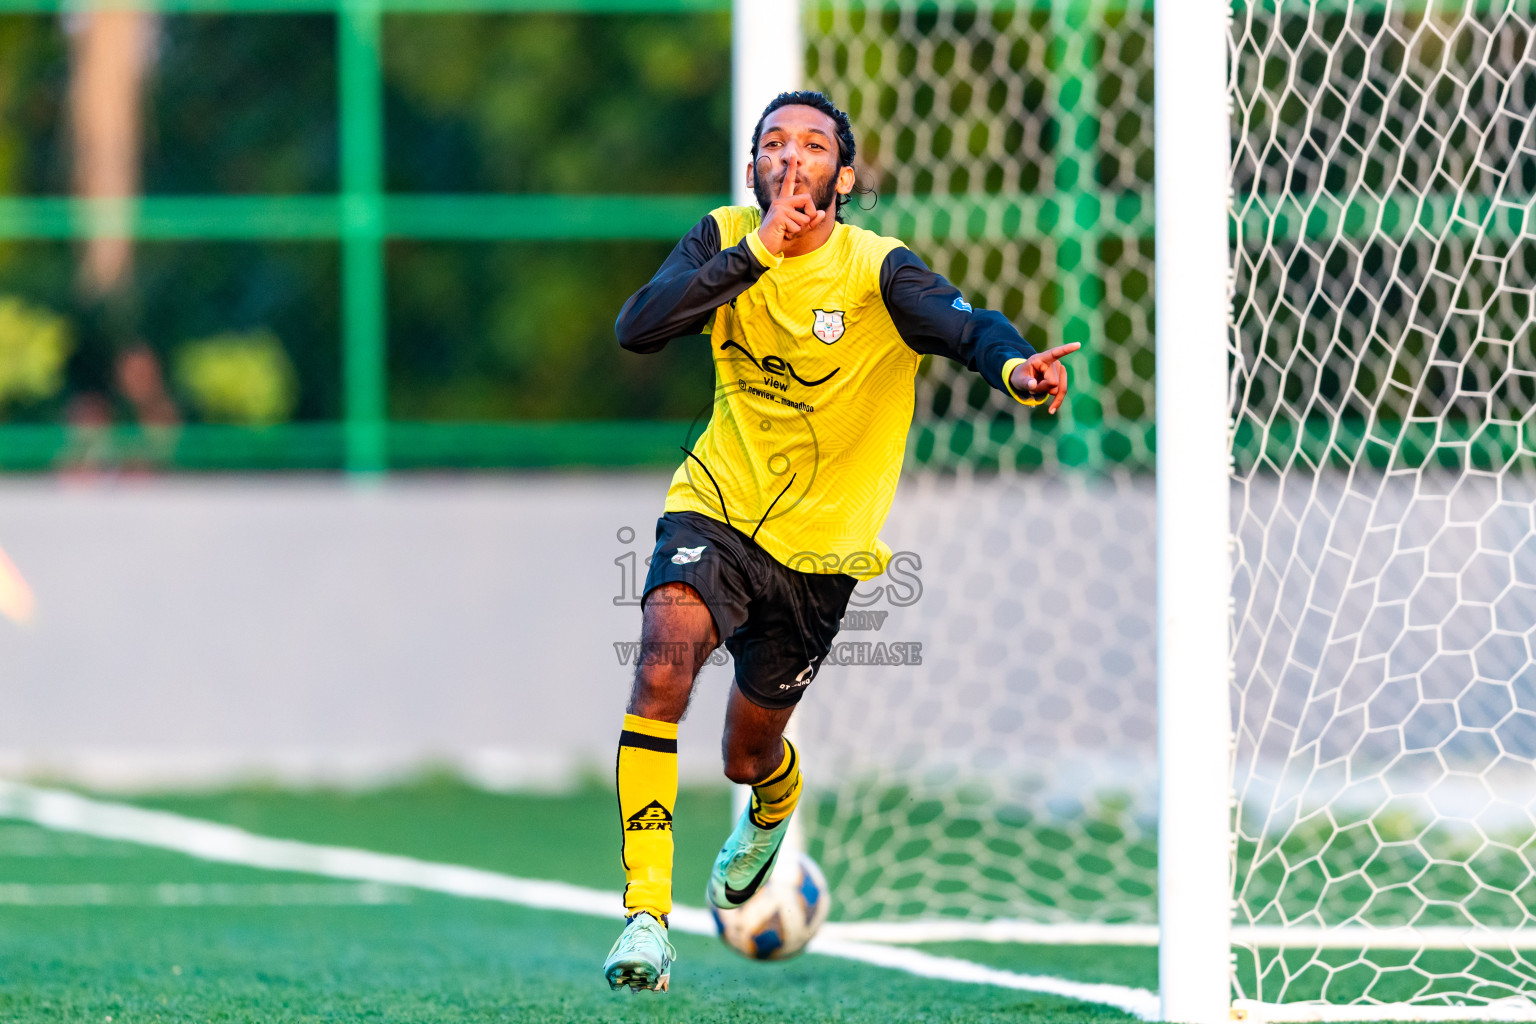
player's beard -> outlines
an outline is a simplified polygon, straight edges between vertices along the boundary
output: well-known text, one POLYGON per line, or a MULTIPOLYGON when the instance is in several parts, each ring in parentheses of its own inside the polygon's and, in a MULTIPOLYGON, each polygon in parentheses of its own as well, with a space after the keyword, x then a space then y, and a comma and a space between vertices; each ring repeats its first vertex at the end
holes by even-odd
MULTIPOLYGON (((835 185, 836 172, 832 172, 820 182, 811 182, 811 194, 815 208, 833 213, 836 196, 835 185)), ((766 213, 778 193, 778 189, 782 182, 782 177, 778 183, 770 183, 762 176, 754 176, 754 194, 762 210, 766 213)))

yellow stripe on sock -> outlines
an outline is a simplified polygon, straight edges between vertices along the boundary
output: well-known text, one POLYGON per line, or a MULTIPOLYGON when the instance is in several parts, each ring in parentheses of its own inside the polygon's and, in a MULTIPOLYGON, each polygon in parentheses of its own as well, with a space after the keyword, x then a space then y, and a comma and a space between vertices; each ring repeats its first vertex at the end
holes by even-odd
POLYGON ((631 714, 625 714, 623 728, 627 732, 634 732, 653 737, 676 740, 678 733, 678 724, 645 718, 631 714))
POLYGON ((798 753, 791 741, 783 740, 785 750, 781 764, 761 782, 753 786, 750 814, 754 824, 761 828, 772 828, 788 818, 797 805, 801 789, 801 776, 798 753))

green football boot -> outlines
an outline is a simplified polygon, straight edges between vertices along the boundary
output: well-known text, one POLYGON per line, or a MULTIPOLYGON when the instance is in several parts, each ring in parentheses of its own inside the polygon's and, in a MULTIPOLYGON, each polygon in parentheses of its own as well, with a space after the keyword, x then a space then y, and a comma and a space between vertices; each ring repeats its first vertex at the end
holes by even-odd
POLYGON ((648 912, 639 912, 630 917, 624 930, 611 949, 604 966, 605 976, 611 988, 629 987, 632 992, 643 990, 666 991, 669 986, 671 962, 677 957, 675 950, 668 940, 666 927, 648 912))
POLYGON ((742 905, 757 891, 770 874, 788 828, 788 817, 771 829, 762 829, 752 824, 749 806, 743 812, 735 828, 724 844, 712 868, 707 887, 707 899, 715 908, 728 909, 742 905))

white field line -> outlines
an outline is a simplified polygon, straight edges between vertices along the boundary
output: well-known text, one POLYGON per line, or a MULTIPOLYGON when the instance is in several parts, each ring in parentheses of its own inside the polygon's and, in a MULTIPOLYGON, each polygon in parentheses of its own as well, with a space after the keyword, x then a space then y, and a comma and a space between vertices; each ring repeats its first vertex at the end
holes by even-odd
POLYGON ((0 883, 0 905, 15 906, 240 906, 327 906, 376 905, 407 902, 407 895, 402 889, 372 882, 352 883, 165 883, 78 883, 68 884, 0 883))
POLYGON ((1086 1002, 1113 1006, 1145 1020, 1157 1020, 1160 1016, 1160 999, 1154 992, 1120 985, 1076 982, 1050 976, 1021 974, 956 958, 942 957, 907 948, 820 937, 807 948, 812 952, 899 970, 918 976, 1058 995, 1086 1002))
POLYGON ((1329 1022, 1422 1021, 1426 1022, 1483 1021, 1536 1021, 1536 1004, 1518 997, 1511 997, 1486 1003, 1452 1006, 1431 1006, 1404 1003, 1342 1004, 1335 1005, 1306 1003, 1272 1004, 1246 1000, 1235 1000, 1232 1009, 1233 1019, 1255 1024, 1279 1024, 1283 1022, 1301 1024, 1323 1024, 1329 1022))
POLYGON ((1077 945, 1158 946, 1159 930, 1156 924, 1114 924, 1083 922, 1044 923, 1002 919, 984 921, 948 920, 881 921, 829 923, 823 929, 823 934, 846 940, 896 944, 972 941, 1034 945, 1077 945))
MULTIPOLYGON (((841 939, 896 944, 971 941, 1044 945, 1156 946, 1160 938, 1157 924, 1046 923, 996 919, 980 922, 956 920, 840 923, 827 925, 823 933, 841 939)), ((1536 928, 1380 927, 1353 925, 1329 927, 1307 926, 1234 926, 1231 930, 1233 945, 1264 949, 1477 950, 1536 950, 1536 928)))
MULTIPOLYGON (((27 821, 44 827, 172 850, 205 860, 399 886, 526 906, 617 919, 621 909, 618 894, 563 883, 523 879, 485 870, 351 848, 326 846, 259 836, 231 826, 9 782, 0 782, 0 816, 27 821)), ((934 979, 1045 993, 1115 1007, 1146 1020, 1157 1018, 1160 1004, 1155 993, 1127 986, 1079 983, 1053 977, 1021 974, 913 950, 844 940, 829 936, 811 943, 808 952, 871 964, 934 979)), ((704 909, 676 906, 670 918, 672 926, 686 933, 714 934, 712 916, 704 909)))
POLYGON ((1472 950, 1487 951, 1536 949, 1536 927, 1513 928, 1509 927, 1467 928, 1436 926, 1419 928, 1350 925, 1328 928, 1309 926, 1234 926, 1232 930, 1233 943, 1255 948, 1410 950, 1472 950))

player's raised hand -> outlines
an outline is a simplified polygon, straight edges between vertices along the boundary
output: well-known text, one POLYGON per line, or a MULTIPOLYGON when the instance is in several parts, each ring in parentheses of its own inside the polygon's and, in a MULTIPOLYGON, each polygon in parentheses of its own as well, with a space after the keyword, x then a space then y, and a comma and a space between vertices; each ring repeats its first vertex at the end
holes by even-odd
POLYGON ((1033 355, 1024 363, 1016 367, 1010 376, 1009 384, 1016 393, 1039 397, 1048 395, 1052 398, 1047 411, 1053 414, 1057 412, 1066 397, 1068 389, 1068 377, 1065 367, 1059 362, 1062 358, 1080 349, 1080 343, 1071 343, 1033 355))
MULTIPOLYGON (((795 179, 799 164, 798 158, 792 154, 785 164, 784 174, 778 194, 770 206, 758 231, 759 238, 770 253, 780 254, 787 243, 800 234, 819 225, 825 219, 826 211, 815 209, 813 198, 809 192, 795 192, 795 179)), ((754 168, 754 174, 771 170, 771 159, 761 156, 754 168)))

